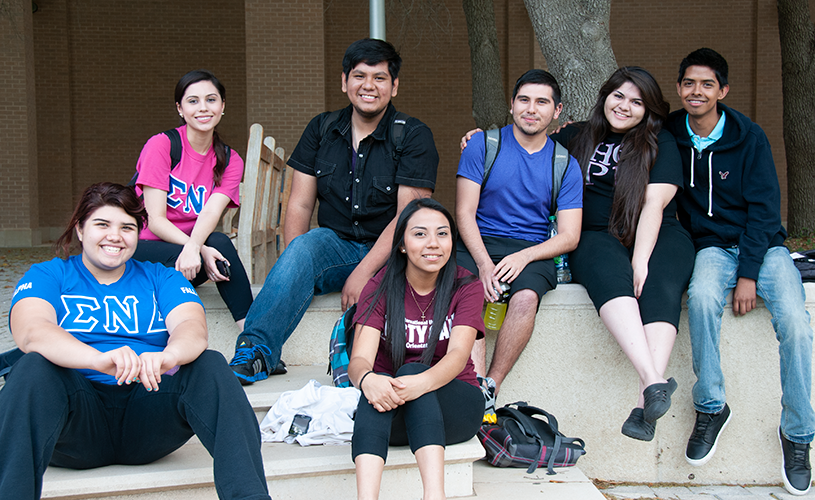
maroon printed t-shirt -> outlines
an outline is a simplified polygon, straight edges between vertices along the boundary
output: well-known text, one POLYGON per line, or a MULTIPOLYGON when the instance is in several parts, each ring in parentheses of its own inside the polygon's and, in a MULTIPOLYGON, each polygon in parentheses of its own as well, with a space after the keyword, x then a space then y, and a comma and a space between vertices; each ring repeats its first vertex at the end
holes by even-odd
MULTIPOLYGON (((476 280, 461 287, 454 293, 446 319, 446 324, 442 330, 430 366, 435 365, 446 353, 448 348, 450 333, 455 326, 461 325, 473 327, 477 330, 477 338, 484 338, 484 323, 481 315, 483 300, 483 288, 480 281, 476 280)), ((406 342, 405 363, 420 362, 433 321, 433 311, 435 304, 430 304, 435 295, 435 290, 426 295, 415 294, 416 302, 405 284, 405 316, 406 342), (416 303, 423 309, 427 308, 425 312, 426 320, 421 319, 421 311, 416 303)), ((375 291, 383 278, 385 269, 383 268, 366 284, 361 294, 361 300, 353 321, 381 331, 380 342, 373 369, 376 372, 395 374, 384 335, 386 298, 382 297, 366 320, 365 313, 375 291)), ((462 371, 456 378, 477 387, 476 374, 470 357, 462 371)), ((457 277, 462 278, 471 274, 468 270, 458 265, 457 277)))

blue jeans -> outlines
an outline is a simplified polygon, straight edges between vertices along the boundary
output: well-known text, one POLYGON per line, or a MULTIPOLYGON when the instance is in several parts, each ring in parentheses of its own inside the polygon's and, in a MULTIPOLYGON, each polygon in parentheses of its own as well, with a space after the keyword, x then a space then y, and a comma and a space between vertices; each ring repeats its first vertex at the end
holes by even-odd
POLYGON ((298 325, 314 296, 341 291, 347 278, 370 250, 366 244, 342 239, 332 229, 316 228, 294 239, 281 255, 268 275, 260 292, 252 304, 247 314, 243 333, 237 338, 237 346, 245 339, 255 344, 265 344, 272 353, 264 358, 271 371, 279 362, 283 345, 298 325))
MULTIPOLYGON (((781 430, 790 441, 809 444, 815 436, 815 416, 811 404, 811 365, 813 338, 809 314, 805 309, 805 295, 800 276, 786 248, 779 246, 768 249, 760 269, 756 289, 772 316, 772 322, 779 345, 782 398, 781 430)), ((693 360, 693 369, 697 379, 692 391, 695 409, 704 413, 719 413, 725 406, 725 391, 724 376, 721 369, 719 347, 721 322, 728 292, 736 287, 739 252, 737 248, 707 247, 696 254, 695 266, 688 290, 688 311, 693 360)))

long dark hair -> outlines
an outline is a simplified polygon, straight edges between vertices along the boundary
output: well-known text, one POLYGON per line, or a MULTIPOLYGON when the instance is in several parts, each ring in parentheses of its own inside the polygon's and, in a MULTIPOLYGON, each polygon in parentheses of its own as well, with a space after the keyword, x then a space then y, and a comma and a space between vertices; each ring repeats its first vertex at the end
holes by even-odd
MULTIPOLYGON (((225 88, 217 78, 209 71, 201 69, 188 72, 178 82, 175 89, 175 101, 177 105, 181 104, 187 88, 193 84, 202 81, 209 81, 215 86, 222 100, 225 101, 225 88)), ((226 166, 226 146, 219 134, 216 126, 213 132, 212 144, 216 157, 216 164, 213 170, 213 178, 216 186, 220 186, 226 166)), ((183 116, 180 116, 179 125, 185 125, 186 122, 183 116)))
POLYGON ((76 227, 83 225, 90 215, 98 209, 105 206, 114 206, 120 208, 136 220, 138 232, 147 226, 148 216, 142 200, 137 196, 133 187, 109 182, 101 182, 89 186, 83 193, 74 210, 70 220, 65 230, 55 243, 54 247, 56 255, 62 258, 67 258, 70 252, 76 227))
POLYGON ((597 100, 587 121, 578 135, 571 141, 569 148, 582 167, 585 179, 590 165, 590 161, 598 144, 611 132, 611 127, 604 113, 605 99, 626 82, 630 82, 639 89, 645 109, 645 114, 641 122, 625 133, 616 172, 614 195, 608 229, 609 233, 619 239, 624 246, 629 247, 634 243, 637 224, 643 205, 650 172, 658 153, 658 143, 657 136, 669 111, 669 105, 664 99, 660 87, 650 73, 641 67, 630 66, 617 69, 600 89, 597 100))
MULTIPOLYGON (((404 208, 399 217, 394 232, 392 248, 382 280, 374 293, 370 303, 365 311, 366 321, 384 293, 386 297, 386 311, 387 319, 385 329, 386 344, 389 349, 394 370, 404 365, 406 345, 405 318, 405 300, 407 255, 399 251, 405 244, 405 234, 410 218, 418 211, 425 208, 442 213, 448 220, 451 238, 455 241, 458 236, 454 218, 442 204, 430 198, 419 198, 413 200, 404 208)), ((423 352, 421 362, 430 365, 455 292, 461 286, 474 280, 472 275, 463 280, 457 279, 457 268, 455 247, 452 252, 447 262, 439 272, 436 282, 435 301, 433 312, 433 320, 427 345, 423 352)))

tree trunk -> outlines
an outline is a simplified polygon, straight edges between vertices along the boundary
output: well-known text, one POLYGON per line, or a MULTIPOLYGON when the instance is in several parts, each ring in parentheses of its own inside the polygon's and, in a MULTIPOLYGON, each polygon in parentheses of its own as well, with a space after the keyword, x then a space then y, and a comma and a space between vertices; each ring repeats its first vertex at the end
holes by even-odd
POLYGON ((538 41, 551 73, 558 81, 561 87, 564 110, 559 121, 572 121, 585 120, 596 99, 599 88, 618 67, 611 45, 609 23, 611 0, 524 0, 538 41))
POLYGON ((472 73, 472 105, 476 126, 485 130, 502 126, 508 123, 508 106, 502 84, 500 59, 493 1, 489 0, 463 0, 463 8, 466 16, 470 49, 472 73))
POLYGON ((787 168, 788 200, 788 223, 790 235, 803 236, 815 231, 815 180, 810 165, 815 153, 815 136, 812 129, 812 118, 815 114, 815 25, 811 22, 808 0, 777 0, 778 18, 781 48, 783 103, 783 127, 787 168))

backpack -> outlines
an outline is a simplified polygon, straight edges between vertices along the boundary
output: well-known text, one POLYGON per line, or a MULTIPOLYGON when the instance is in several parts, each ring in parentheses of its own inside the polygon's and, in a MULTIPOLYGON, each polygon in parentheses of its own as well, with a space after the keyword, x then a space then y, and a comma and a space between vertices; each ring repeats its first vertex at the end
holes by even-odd
POLYGON ((329 344, 329 364, 327 373, 332 375, 334 386, 344 388, 352 386, 347 372, 354 338, 353 318, 356 310, 356 303, 346 310, 336 322, 331 334, 329 344))
MULTIPOLYGON (((554 147, 552 161, 552 170, 553 174, 552 183, 552 189, 550 209, 550 215, 555 215, 557 211, 557 198, 563 181, 565 176, 569 161, 569 154, 566 148, 556 141, 554 141, 554 147)), ((492 168, 500 151, 501 143, 501 128, 486 130, 484 134, 485 142, 485 153, 484 174, 481 186, 481 192, 483 193, 486 183, 491 173, 492 168)))
MULTIPOLYGON (((170 139, 171 144, 170 155, 171 162, 170 173, 174 170, 180 162, 183 151, 183 146, 179 131, 175 128, 161 132, 164 134, 170 139)), ((135 188, 139 174, 138 169, 127 184, 127 185, 135 188)), ((225 161, 225 167, 228 166, 231 159, 231 150, 229 146, 225 145, 226 160, 225 161)), ((143 194, 139 197, 143 199, 143 194)))
MULTIPOLYGON (((397 111, 390 126, 390 136, 392 144, 392 156, 395 166, 398 167, 401 156, 403 153, 403 147, 402 143, 405 124, 410 117, 404 113, 397 111)), ((323 121, 320 128, 320 136, 321 134, 320 147, 326 142, 328 132, 338 119, 343 109, 330 112, 323 121)))
POLYGON ((527 473, 532 474, 538 466, 546 464, 549 476, 555 474, 553 467, 574 466, 579 457, 585 454, 585 444, 582 439, 565 437, 558 429, 558 422, 552 414, 523 402, 516 402, 497 409, 497 424, 483 424, 477 434, 485 449, 487 461, 493 466, 504 467, 527 467, 527 473), (546 420, 535 417, 542 416, 546 420))

